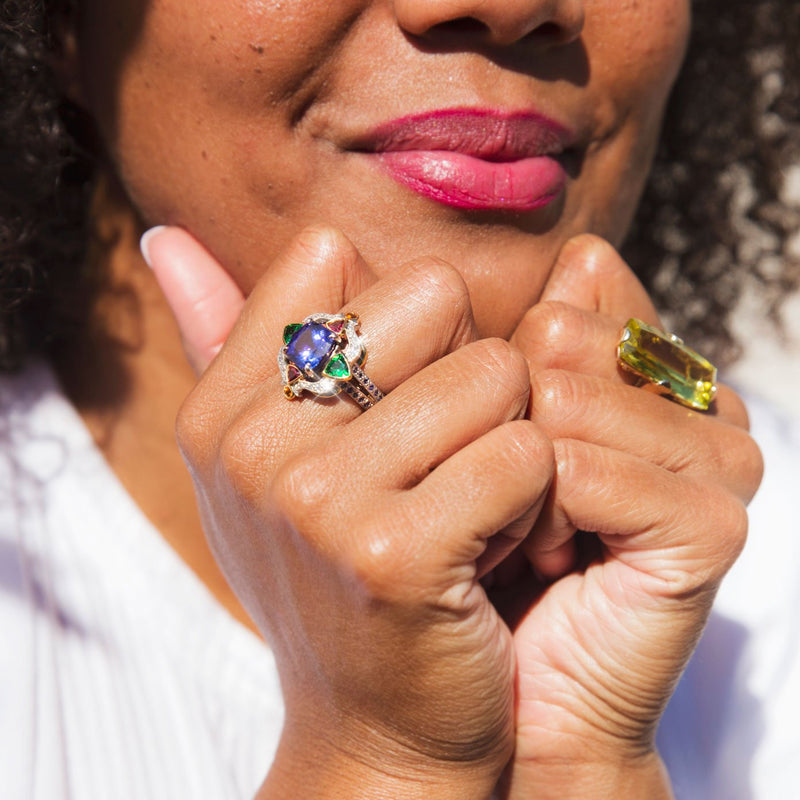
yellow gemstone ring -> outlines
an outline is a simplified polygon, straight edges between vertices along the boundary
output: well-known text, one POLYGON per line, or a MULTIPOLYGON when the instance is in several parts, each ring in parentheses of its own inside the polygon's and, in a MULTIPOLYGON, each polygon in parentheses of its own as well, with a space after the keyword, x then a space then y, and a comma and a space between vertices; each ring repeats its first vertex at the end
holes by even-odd
POLYGON ((634 374, 655 389, 685 406, 702 411, 707 411, 717 392, 716 379, 718 370, 706 359, 685 345, 681 339, 672 334, 666 333, 646 324, 640 320, 633 318, 628 321, 623 329, 617 351, 618 362, 623 369, 634 374))

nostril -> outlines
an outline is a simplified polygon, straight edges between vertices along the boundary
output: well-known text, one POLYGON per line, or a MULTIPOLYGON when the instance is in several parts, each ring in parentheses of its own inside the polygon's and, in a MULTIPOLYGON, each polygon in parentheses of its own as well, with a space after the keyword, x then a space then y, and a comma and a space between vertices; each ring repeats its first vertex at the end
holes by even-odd
POLYGON ((449 25, 454 30, 462 32, 484 32, 488 30, 488 25, 473 17, 465 16, 442 24, 449 25))
POLYGON ((563 38, 565 33, 562 27, 552 22, 547 22, 539 26, 536 30, 531 32, 542 38, 559 39, 563 38))
POLYGON ((548 22, 541 25, 530 33, 528 37, 535 37, 541 41, 557 45, 566 45, 576 40, 580 35, 582 28, 582 23, 576 26, 570 25, 563 25, 553 22, 548 22))
POLYGON ((555 22, 544 22, 538 25, 532 26, 526 31, 513 30, 509 31, 499 29, 473 16, 465 16, 443 21, 429 27, 420 37, 431 40, 437 40, 445 43, 453 40, 479 42, 487 44, 496 40, 507 42, 535 39, 539 41, 558 43, 564 42, 570 37, 568 31, 561 25, 555 22))
POLYGON ((463 36, 464 35, 474 35, 485 36, 489 31, 489 27, 484 23, 473 17, 466 16, 442 22, 435 25, 430 28, 429 33, 438 34, 463 36))
POLYGON ((392 0, 396 19, 405 34, 431 45, 442 44, 446 47, 460 47, 465 45, 469 48, 505 47, 526 40, 540 41, 545 46, 566 44, 579 36, 583 23, 585 0, 539 0, 535 3, 524 0, 398 0, 392 0))

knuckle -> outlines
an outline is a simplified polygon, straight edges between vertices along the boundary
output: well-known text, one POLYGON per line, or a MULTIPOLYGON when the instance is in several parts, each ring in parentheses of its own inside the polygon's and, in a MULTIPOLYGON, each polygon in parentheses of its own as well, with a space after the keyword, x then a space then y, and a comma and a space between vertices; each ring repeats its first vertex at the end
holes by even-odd
POLYGON ((531 379, 531 395, 532 417, 543 422, 563 422, 581 413, 590 401, 585 383, 574 379, 572 374, 563 370, 547 369, 533 375, 531 379))
POLYGON ((716 503, 718 537, 717 546, 718 556, 726 571, 732 566, 744 548, 747 539, 749 523, 748 513, 744 503, 732 495, 726 493, 720 495, 716 503))
POLYGON ((746 439, 746 445, 745 462, 748 468, 745 478, 746 484, 750 489, 750 493, 744 498, 748 501, 751 500, 761 483, 764 476, 765 465, 764 456, 758 444, 749 434, 746 439))
POLYGON ((516 420, 506 424, 505 429, 508 440, 508 444, 504 451, 508 457, 510 467, 515 470, 522 468, 527 475, 531 472, 542 473, 549 480, 554 468, 554 446, 552 441, 539 426, 528 420, 516 420))
POLYGON ((227 429, 220 441, 218 457, 219 464, 229 484, 238 496, 247 502, 254 503, 263 496, 264 486, 269 466, 265 457, 269 450, 263 425, 257 424, 249 417, 240 417, 227 429))
POLYGON ((351 555, 350 566, 354 579, 364 596, 373 601, 398 601, 402 593, 407 555, 398 544, 397 538, 381 534, 374 528, 358 538, 359 542, 351 555))
POLYGON ((739 484, 744 492, 743 499, 749 501, 755 493, 762 480, 764 469, 764 461, 760 448, 752 437, 742 431, 735 447, 729 446, 720 449, 718 456, 720 469, 729 472, 733 471, 739 478, 739 484))
POLYGON ((408 281, 408 297, 411 302, 437 317, 443 314, 451 320, 458 321, 466 318, 471 324, 472 314, 468 288, 462 276, 452 265, 441 259, 433 257, 426 257, 412 262, 406 266, 404 278, 408 281))
POLYGON ((737 487, 741 499, 749 502, 755 493, 763 477, 764 463, 761 451, 757 444, 745 431, 739 429, 729 430, 726 438, 713 440, 703 439, 699 444, 708 459, 708 469, 711 474, 725 478, 731 485, 737 487))
POLYGON ((460 273, 449 263, 443 259, 431 256, 415 260, 409 264, 409 271, 417 276, 427 290, 438 296, 444 295, 452 299, 468 299, 468 292, 466 284, 460 273))
POLYGON ((612 252, 616 252, 607 240, 596 234, 587 232, 576 235, 569 239, 562 248, 562 252, 568 255, 573 255, 605 248, 612 252))
POLYGON ((472 370, 485 374, 491 377, 493 391, 505 394, 509 402, 516 402, 522 397, 527 402, 530 390, 530 377, 528 363, 520 351, 502 338, 482 339, 471 346, 465 356, 469 356, 472 370))
POLYGON ((314 225, 306 228, 297 235, 293 242, 294 247, 289 250, 289 259, 294 258, 304 263, 322 261, 330 262, 344 271, 352 258, 356 255, 355 247, 346 236, 337 229, 322 225, 314 225))
MULTIPOLYGON (((718 486, 702 482, 694 485, 695 502, 703 508, 705 524, 700 528, 694 528, 692 547, 696 554, 689 567, 684 570, 683 581, 687 591, 716 586, 738 558, 746 543, 748 531, 748 515, 744 503, 732 494, 718 486)), ((682 519, 686 521, 686 510, 675 509, 682 519)))
POLYGON ((289 520, 294 528, 307 536, 312 537, 315 531, 324 530, 328 513, 335 499, 335 483, 332 470, 326 468, 322 454, 311 456, 308 453, 295 457, 284 463, 274 474, 271 479, 269 489, 272 505, 276 508, 283 518, 289 520))
POLYGON ((546 368, 558 364, 569 349, 575 346, 575 342, 580 340, 580 325, 582 317, 575 308, 561 301, 544 301, 532 307, 526 314, 518 330, 518 335, 522 336, 526 346, 539 368, 546 368))
POLYGON ((338 303, 344 303, 347 296, 358 294, 364 290, 360 280, 365 276, 359 268, 360 260, 358 250, 342 231, 334 227, 320 224, 307 227, 295 236, 284 255, 285 263, 300 276, 308 276, 310 268, 314 270, 314 278, 317 283, 322 282, 331 298, 338 298, 338 303))
POLYGON ((561 250, 558 260, 560 264, 580 261, 583 274, 600 277, 607 276, 610 272, 618 272, 623 263, 616 249, 606 240, 596 234, 584 233, 570 239, 561 250))
POLYGON ((208 461, 209 447, 216 425, 216 419, 215 404, 207 401, 199 391, 195 388, 183 402, 176 418, 175 427, 175 434, 179 449, 188 463, 194 467, 201 467, 208 461))

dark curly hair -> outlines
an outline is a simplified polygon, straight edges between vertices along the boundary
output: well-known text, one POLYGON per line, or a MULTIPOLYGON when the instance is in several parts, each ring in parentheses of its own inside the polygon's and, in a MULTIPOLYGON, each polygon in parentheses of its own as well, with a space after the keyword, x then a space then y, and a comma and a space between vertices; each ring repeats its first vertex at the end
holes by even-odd
POLYGON ((82 268, 87 240, 88 207, 95 164, 89 152, 81 145, 83 121, 77 108, 63 98, 53 74, 52 63, 59 51, 58 23, 71 11, 71 0, 2 0, 0 7, 0 369, 16 368, 29 353, 44 351, 61 336, 68 336, 81 326, 88 302, 83 289, 82 268))
MULTIPOLYGON (((787 32, 800 30, 800 3, 780 0, 697 0, 694 5, 695 27, 685 67, 670 101, 662 144, 626 253, 672 325, 725 361, 737 353, 726 321, 744 287, 754 279, 762 286, 770 312, 776 315, 781 298, 798 284, 800 272, 800 201, 794 196, 780 202, 788 168, 800 164, 800 48, 789 45, 787 32)), ((76 333, 84 323, 92 279, 86 273, 91 194, 95 170, 86 122, 76 107, 63 98, 51 69, 59 47, 58 22, 70 13, 73 0, 0 0, 0 369, 13 369, 31 353, 47 352, 76 333)))
POLYGON ((763 298, 766 313, 779 325, 779 304, 800 282, 800 7, 796 0, 696 0, 694 29, 687 59, 667 109, 661 145, 632 231, 623 251, 651 292, 671 325, 725 364, 737 356, 739 349, 726 323, 745 287, 763 298))

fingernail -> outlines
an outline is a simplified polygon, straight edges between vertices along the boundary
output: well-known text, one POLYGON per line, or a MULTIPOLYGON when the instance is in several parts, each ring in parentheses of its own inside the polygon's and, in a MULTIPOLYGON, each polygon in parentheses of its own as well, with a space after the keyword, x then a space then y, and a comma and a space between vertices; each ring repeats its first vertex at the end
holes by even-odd
POLYGON ((151 228, 144 232, 140 240, 140 250, 143 257, 148 266, 152 269, 152 264, 149 250, 149 246, 153 237, 157 235, 167 227, 163 225, 159 225, 151 228))

